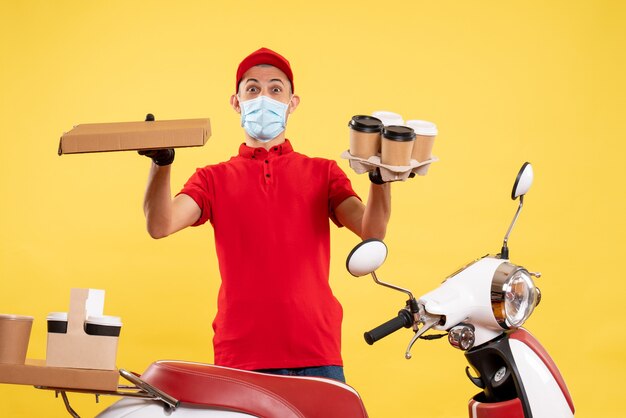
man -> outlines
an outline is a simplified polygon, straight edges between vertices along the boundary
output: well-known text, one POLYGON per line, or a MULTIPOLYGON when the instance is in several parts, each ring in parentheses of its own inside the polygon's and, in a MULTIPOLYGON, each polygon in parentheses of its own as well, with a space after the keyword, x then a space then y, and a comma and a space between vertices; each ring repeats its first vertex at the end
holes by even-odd
POLYGON ((199 169, 172 200, 170 189, 170 173, 174 150, 161 150, 144 153, 153 159, 144 202, 148 233, 154 238, 162 238, 189 226, 197 226, 209 221, 214 229, 216 249, 222 281, 218 298, 218 311, 213 324, 216 365, 281 374, 319 376, 345 381, 340 353, 342 309, 329 287, 330 230, 329 218, 337 225, 346 227, 363 239, 384 237, 390 214, 390 184, 371 184, 367 206, 358 198, 346 176, 334 161, 308 157, 294 151, 290 141, 284 136, 287 118, 297 109, 300 99, 295 93, 293 75, 289 62, 276 52, 262 47, 248 56, 239 65, 236 77, 236 93, 229 99, 233 109, 240 114, 245 138, 238 154, 228 161, 199 169))

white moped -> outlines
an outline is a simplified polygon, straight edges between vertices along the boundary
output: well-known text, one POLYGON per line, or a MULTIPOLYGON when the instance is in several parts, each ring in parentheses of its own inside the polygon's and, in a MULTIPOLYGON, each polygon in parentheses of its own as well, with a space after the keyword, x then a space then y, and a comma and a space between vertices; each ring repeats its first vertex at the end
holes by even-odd
POLYGON ((482 390, 468 402, 470 418, 562 418, 574 416, 574 407, 571 396, 559 371, 547 352, 531 334, 521 327, 541 300, 541 293, 532 280, 539 275, 509 261, 508 239, 522 208, 524 197, 533 182, 533 171, 530 163, 525 163, 518 174, 511 195, 513 200, 519 198, 519 207, 505 236, 501 252, 496 255, 487 255, 468 264, 448 277, 439 287, 417 299, 407 290, 378 280, 375 272, 383 263, 387 255, 387 248, 383 242, 375 240, 365 241, 354 249, 347 260, 347 268, 355 277, 371 274, 376 283, 406 293, 409 299, 396 317, 366 333, 365 338, 370 345, 393 332, 403 328, 412 328, 415 333, 405 353, 407 359, 411 358, 410 350, 417 339, 433 337, 424 333, 431 329, 445 331, 450 345, 465 352, 466 358, 476 375, 471 374, 469 365, 465 371, 470 380, 482 390))
MULTIPOLYGON (((393 319, 364 334, 369 345, 402 328, 411 328, 415 333, 404 355, 410 360, 412 347, 418 338, 427 339, 446 335, 452 346, 463 351, 474 373, 467 366, 466 375, 481 391, 468 402, 470 418, 549 418, 574 417, 574 405, 561 375, 551 358, 535 338, 521 327, 539 303, 541 295, 533 280, 541 276, 509 261, 508 238, 523 206, 523 200, 533 181, 532 165, 525 163, 517 176, 511 197, 519 200, 519 206, 505 237, 500 254, 481 257, 451 275, 436 289, 417 299, 410 291, 379 280, 375 272, 387 258, 387 246, 380 240, 366 240, 352 250, 346 261, 348 272, 357 277, 371 274, 377 284, 406 293, 408 297, 406 304, 393 319), (438 335, 423 335, 430 330, 446 331, 438 335)), ((156 361, 140 376, 121 369, 120 374, 134 384, 108 394, 125 396, 99 414, 100 418, 138 418, 168 416, 183 418, 202 417, 343 418, 365 418, 367 414, 358 393, 349 386, 329 379, 277 376, 226 368, 213 365, 176 361, 156 361)), ((64 390, 60 390, 70 415, 78 416, 71 408, 64 390)))

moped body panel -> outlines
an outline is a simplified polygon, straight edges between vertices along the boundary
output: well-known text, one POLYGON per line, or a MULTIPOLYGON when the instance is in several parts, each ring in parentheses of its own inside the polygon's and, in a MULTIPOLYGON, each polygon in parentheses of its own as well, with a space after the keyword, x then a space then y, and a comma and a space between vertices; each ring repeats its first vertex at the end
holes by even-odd
POLYGON ((508 261, 492 257, 484 257, 450 277, 437 288, 421 297, 419 301, 429 314, 445 316, 445 323, 434 328, 446 330, 462 322, 467 322, 475 325, 475 345, 479 345, 495 338, 504 332, 493 316, 490 299, 492 279, 496 270, 503 262, 508 261))
POLYGON ((537 340, 527 331, 520 329, 510 335, 509 344, 530 405, 533 418, 568 417, 573 417, 575 411, 572 399, 561 375, 554 362, 537 340))
POLYGON ((484 391, 470 400, 470 417, 475 418, 501 418, 515 416, 521 411, 524 418, 568 418, 574 416, 574 406, 564 382, 555 364, 536 339, 524 329, 520 328, 508 334, 466 352, 466 358, 479 375, 480 382, 484 391), (515 400, 519 401, 519 407, 515 400))
POLYGON ((201 407, 194 405, 186 404, 182 404, 173 412, 168 410, 159 402, 148 400, 129 398, 124 398, 111 405, 95 418, 157 418, 161 417, 182 418, 250 418, 255 416, 239 412, 207 407, 201 407))
POLYGON ((472 398, 469 403, 469 418, 524 418, 524 414, 520 400, 517 398, 511 400, 493 403, 483 402, 480 401, 476 398, 472 398))

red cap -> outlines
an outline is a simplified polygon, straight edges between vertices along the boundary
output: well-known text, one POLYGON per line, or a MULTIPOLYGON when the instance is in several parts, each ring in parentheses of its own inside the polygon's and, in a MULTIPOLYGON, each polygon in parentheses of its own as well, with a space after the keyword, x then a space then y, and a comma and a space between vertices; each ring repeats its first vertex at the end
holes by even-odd
POLYGON ((288 60, 279 54, 267 48, 261 48, 249 55, 239 64, 236 75, 236 92, 238 93, 239 89, 239 85, 245 72, 251 68, 258 65, 265 64, 273 66, 283 71, 290 81, 292 92, 294 91, 293 74, 288 60))

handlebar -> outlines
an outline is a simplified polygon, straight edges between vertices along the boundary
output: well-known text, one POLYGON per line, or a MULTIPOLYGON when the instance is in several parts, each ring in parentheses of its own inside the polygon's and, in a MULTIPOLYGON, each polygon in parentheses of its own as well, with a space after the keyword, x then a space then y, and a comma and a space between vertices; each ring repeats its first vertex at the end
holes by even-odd
POLYGON ((410 328, 413 324, 413 316, 406 308, 399 311, 397 316, 373 329, 370 331, 364 333, 365 341, 370 345, 396 331, 402 328, 410 328))

